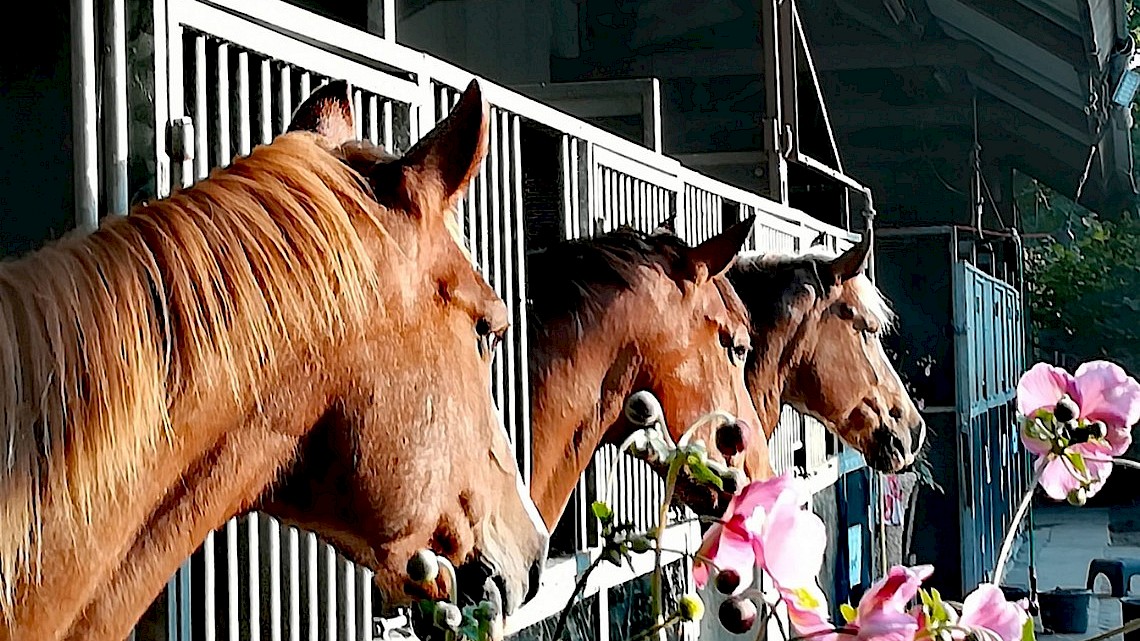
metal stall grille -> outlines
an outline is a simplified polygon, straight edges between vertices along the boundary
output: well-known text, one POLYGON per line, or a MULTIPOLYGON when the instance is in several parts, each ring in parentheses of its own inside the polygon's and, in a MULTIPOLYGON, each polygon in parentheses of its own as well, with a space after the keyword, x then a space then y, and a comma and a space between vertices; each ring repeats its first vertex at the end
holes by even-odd
MULTIPOLYGON (((521 120, 519 116, 493 105, 490 110, 489 135, 489 153, 460 203, 458 215, 466 242, 473 259, 483 276, 507 305, 511 325, 492 366, 492 390, 503 423, 507 428, 520 470, 529 485, 531 464, 530 445, 530 409, 527 349, 526 285, 521 144, 521 120)), ((433 82, 433 111, 436 123, 441 121, 459 101, 461 92, 454 87, 433 82)))
POLYGON ((957 383, 957 414, 962 450, 963 466, 961 540, 972 544, 962 546, 962 589, 967 592, 987 578, 987 573, 994 564, 1006 529, 1012 521, 1016 500, 1024 491, 1029 479, 1028 458, 1020 451, 1014 405, 1017 380, 1024 367, 1023 322, 1019 292, 1011 286, 984 273, 966 262, 959 262, 954 266, 953 279, 955 341, 957 383), (1020 465, 995 466, 993 461, 1007 461, 1020 460, 1020 465))

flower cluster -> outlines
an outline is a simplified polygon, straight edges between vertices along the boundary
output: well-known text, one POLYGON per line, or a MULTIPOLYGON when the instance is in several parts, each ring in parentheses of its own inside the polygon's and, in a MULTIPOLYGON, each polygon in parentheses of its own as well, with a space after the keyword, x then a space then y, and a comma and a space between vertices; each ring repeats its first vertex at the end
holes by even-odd
POLYGON ((1113 467, 1113 459, 1126 451, 1132 442, 1131 427, 1140 421, 1140 384, 1119 366, 1107 361, 1093 361, 1081 365, 1073 376, 1061 368, 1044 363, 1037 363, 1021 377, 1017 389, 1018 412, 1021 416, 1021 438, 1028 450, 1038 456, 1034 467, 1041 486, 1050 498, 1080 505, 1102 488, 1113 467))
POLYGON ((965 600, 960 612, 939 597, 937 591, 925 592, 920 584, 933 573, 933 566, 895 567, 866 592, 856 608, 845 604, 842 609, 846 623, 838 628, 830 621, 826 599, 815 581, 827 543, 824 522, 804 508, 806 496, 798 481, 787 474, 768 481, 750 483, 730 504, 724 520, 707 532, 694 565, 694 577, 699 588, 705 586, 714 572, 717 590, 730 596, 721 609, 721 621, 731 632, 740 633, 749 630, 756 618, 756 606, 746 598, 754 592, 745 588, 752 583, 757 569, 766 573, 775 587, 771 593, 758 595, 771 607, 781 600, 786 605, 789 619, 800 637, 832 641, 853 637, 859 641, 910 641, 943 637, 943 631, 958 640, 970 634, 1003 641, 1020 641, 1026 633, 1032 636, 1032 625, 1024 603, 1009 603, 994 585, 983 584, 965 600), (921 604, 909 606, 916 596, 921 596, 921 604))

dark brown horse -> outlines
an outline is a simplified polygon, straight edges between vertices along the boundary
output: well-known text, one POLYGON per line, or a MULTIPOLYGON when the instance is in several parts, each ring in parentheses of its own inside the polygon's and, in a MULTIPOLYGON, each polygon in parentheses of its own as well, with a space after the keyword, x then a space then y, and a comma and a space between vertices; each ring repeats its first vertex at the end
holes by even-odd
MULTIPOLYGON (((532 495, 548 526, 553 527, 564 510, 577 480, 601 443, 619 444, 634 430, 623 414, 624 399, 637 390, 650 390, 661 402, 667 424, 675 441, 698 418, 714 410, 728 411, 758 431, 758 420, 744 381, 744 366, 751 348, 747 312, 724 275, 750 232, 754 217, 693 248, 671 233, 647 234, 628 229, 558 244, 528 257, 530 303, 530 371, 534 452, 532 495)), ((685 503, 705 513, 722 508, 729 495, 683 483, 679 491, 685 503)), ((764 443, 757 443, 747 461, 739 456, 728 459, 754 478, 767 478, 772 474, 764 443)), ((709 445, 711 459, 725 460, 715 449, 710 430, 695 434, 709 445)))
POLYGON ((489 392, 490 351, 507 326, 505 306, 473 269, 456 238, 451 208, 487 152, 487 108, 474 82, 446 122, 399 160, 345 139, 353 129, 347 85, 333 82, 312 95, 296 114, 294 129, 194 186, 105 223, 90 236, 70 238, 0 267, 0 358, 5 378, 0 391, 0 432, 7 458, 0 472, 0 604, 3 640, 122 639, 182 561, 217 527, 255 506, 317 532, 352 559, 375 570, 378 584, 393 601, 407 600, 404 565, 416 548, 431 547, 460 566, 460 593, 475 597, 498 588, 509 612, 535 591, 549 536, 524 492, 489 392))
POLYGON ((746 368, 747 382, 768 439, 777 427, 781 405, 786 403, 802 413, 816 418, 851 446, 863 453, 871 467, 888 473, 899 472, 912 464, 923 444, 927 427, 886 354, 879 338, 892 327, 893 315, 890 305, 865 274, 873 237, 867 233, 861 241, 837 257, 818 250, 801 256, 760 255, 740 257, 727 274, 751 314, 753 350, 746 368))

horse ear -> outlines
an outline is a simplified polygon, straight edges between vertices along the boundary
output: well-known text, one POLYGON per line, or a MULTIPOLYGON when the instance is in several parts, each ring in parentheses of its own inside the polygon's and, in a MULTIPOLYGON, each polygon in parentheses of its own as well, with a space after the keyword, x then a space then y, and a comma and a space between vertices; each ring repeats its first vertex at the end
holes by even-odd
POLYGON ((676 212, 660 222, 655 230, 655 234, 662 231, 674 234, 676 233, 675 223, 676 219, 676 212))
POLYGON ((482 96, 478 81, 472 80, 449 115, 402 157, 399 164, 406 169, 441 186, 446 206, 451 207, 477 172, 488 151, 489 106, 482 96))
POLYGON ((731 267, 751 232, 756 216, 753 214, 688 251, 688 257, 692 278, 696 283, 700 284, 724 273, 731 267))
POLYGON ((342 79, 329 82, 312 92, 306 100, 295 110, 287 131, 308 131, 322 135, 334 146, 338 146, 355 138, 355 127, 350 85, 342 79))
POLYGON ((869 264, 873 240, 871 230, 864 232, 861 240, 832 261, 830 268, 837 284, 851 279, 865 272, 869 264))

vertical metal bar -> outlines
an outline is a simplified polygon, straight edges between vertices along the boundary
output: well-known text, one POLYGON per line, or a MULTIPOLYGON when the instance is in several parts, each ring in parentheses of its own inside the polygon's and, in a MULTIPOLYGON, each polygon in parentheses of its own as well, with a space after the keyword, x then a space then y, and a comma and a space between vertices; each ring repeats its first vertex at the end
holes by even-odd
POLYGON ((335 552, 332 547, 326 544, 322 544, 324 551, 326 572, 325 585, 327 614, 326 621, 326 630, 327 640, 337 639, 337 617, 338 613, 337 600, 337 561, 335 552))
POLYGON ((260 144, 268 144, 273 140, 272 114, 272 90, 271 63, 268 58, 263 58, 260 63, 260 144))
POLYGON ((249 56, 247 51, 240 51, 237 56, 238 72, 237 80, 238 114, 238 133, 239 153, 244 156, 251 152, 251 116, 250 99, 249 56))
POLYGON ((128 181, 127 172, 128 152, 127 105, 126 99, 125 0, 106 0, 105 32, 107 40, 103 48, 104 55, 103 68, 103 94, 106 100, 104 116, 107 135, 105 155, 105 195, 107 199, 106 214, 123 215, 127 213, 128 203, 128 181))
POLYGON ((216 575, 217 567, 217 561, 215 553, 215 532, 211 531, 207 536, 203 546, 203 599, 204 637, 206 641, 216 641, 217 633, 216 575))
POLYGON ((382 121, 383 125, 382 134, 382 145, 391 153, 396 153, 393 126, 393 103, 389 100, 384 100, 382 104, 382 121))
POLYGON ((354 565, 349 561, 345 560, 343 563, 344 614, 343 612, 344 630, 342 638, 351 641, 357 637, 356 604, 356 597, 355 593, 356 583, 356 570, 354 565))
MULTIPOLYGON (((94 0, 70 0, 71 29, 71 46, 73 135, 73 164, 74 196, 76 211, 75 226, 84 232, 94 231, 98 225, 98 193, 97 92, 95 74, 95 49, 94 0)), ((159 131, 158 136, 166 135, 159 131)))
POLYGON ((370 95, 368 99, 367 115, 368 129, 368 139, 374 144, 384 144, 378 129, 378 98, 374 95, 370 95))
POLYGON ((206 51, 207 44, 205 35, 200 35, 195 38, 195 100, 193 118, 195 126, 195 175, 198 180, 204 178, 208 175, 209 167, 209 155, 208 151, 209 129, 207 106, 207 80, 208 66, 206 51))
POLYGON ((320 613, 318 597, 318 562, 319 546, 315 533, 306 532, 306 540, 305 553, 308 570, 307 580, 308 586, 308 641, 319 641, 319 618, 320 613))
POLYGON ((298 97, 298 102, 299 104, 309 97, 311 90, 311 74, 306 71, 301 74, 300 81, 300 94, 298 97))
MULTIPOLYGON (((504 172, 502 154, 500 145, 501 133, 499 108, 491 107, 488 162, 490 166, 489 173, 490 209, 486 213, 491 227, 485 235, 485 240, 492 252, 485 256, 486 269, 490 276, 489 281, 501 298, 504 296, 502 259, 498 246, 502 237, 501 221, 503 197, 501 179, 504 172)), ((504 360, 501 356, 493 360, 493 384, 497 410, 505 425, 507 400, 504 394, 504 360)))
POLYGON ((363 138, 362 130, 364 118, 362 100, 362 92, 358 89, 353 91, 353 117, 354 135, 355 139, 359 140, 363 138))
POLYGON ((369 569, 362 569, 359 573, 359 585, 361 604, 361 627, 359 637, 360 641, 372 641, 373 637, 372 631, 373 621, 372 590, 374 579, 374 575, 369 569))
POLYGON ((278 521, 270 517, 268 523, 270 578, 270 633, 272 641, 282 641, 282 606, 281 583, 281 540, 282 536, 281 527, 278 521))
POLYGON ((218 100, 216 116, 217 120, 216 161, 217 165, 223 167, 228 165, 232 160, 230 121, 230 109, 229 98, 230 94, 229 81, 229 44, 222 43, 218 45, 217 62, 217 84, 218 100))
POLYGON ((527 341, 528 334, 526 304, 527 298, 525 259, 525 214, 523 200, 522 156, 521 143, 521 120, 519 116, 512 114, 510 120, 511 161, 509 167, 511 172, 513 217, 510 227, 514 243, 510 250, 514 255, 515 286, 513 305, 515 312, 514 324, 516 328, 516 351, 513 365, 517 379, 515 385, 516 402, 515 427, 519 432, 519 442, 516 448, 523 453, 519 458, 520 468, 524 483, 529 487, 532 471, 532 440, 530 414, 528 363, 527 355, 529 351, 527 341))
POLYGON ((238 569, 238 518, 233 518, 226 524, 227 546, 227 584, 229 635, 230 641, 238 641, 240 632, 239 621, 239 592, 238 569))
POLYGON ((291 76, 291 67, 287 64, 282 64, 279 72, 280 78, 280 97, 279 95, 281 126, 278 133, 282 133, 289 127, 293 109, 292 104, 291 85, 292 81, 291 76))
POLYGON ((259 547, 260 531, 258 513, 252 512, 247 516, 248 538, 248 588, 250 609, 249 614, 249 623, 251 632, 260 635, 260 607, 261 603, 260 596, 260 552, 259 547))
POLYGON ((289 584, 289 623, 288 628, 290 641, 300 641, 300 577, 299 530, 295 527, 289 527, 287 540, 289 584))

